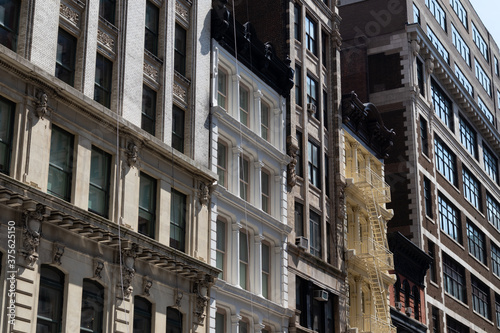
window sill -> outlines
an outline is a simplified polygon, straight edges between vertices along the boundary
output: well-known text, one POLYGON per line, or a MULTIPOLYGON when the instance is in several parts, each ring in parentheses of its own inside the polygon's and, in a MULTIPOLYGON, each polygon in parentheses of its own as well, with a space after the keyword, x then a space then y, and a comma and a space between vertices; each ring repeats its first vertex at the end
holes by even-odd
POLYGON ((465 251, 465 247, 457 241, 454 239, 441 228, 440 227, 440 232, 443 234, 449 239, 457 245, 463 250, 465 251))
POLYGON ((480 264, 488 271, 490 271, 489 267, 487 266, 486 265, 486 264, 482 262, 471 253, 470 252, 469 250, 469 256, 473 258, 476 262, 480 264))
MULTIPOLYGON (((494 322, 492 322, 490 318, 485 317, 479 313, 474 310, 473 309, 473 313, 493 326, 495 326, 494 322)), ((490 305, 491 307, 491 304, 490 305)))
POLYGON ((436 168, 436 173, 441 176, 442 179, 444 180, 456 190, 459 194, 461 193, 458 187, 449 180, 436 168))
POLYGON ((445 291, 444 292, 445 296, 447 296, 454 301, 468 309, 470 308, 470 306, 462 301, 458 299, 452 295, 445 291))
POLYGON ((438 282, 430 281, 432 280, 429 281, 431 285, 438 289, 442 288, 436 283, 438 282))
POLYGON ((472 207, 475 211, 481 215, 481 217, 485 218, 485 215, 476 207, 464 196, 464 200, 465 199, 468 204, 469 202, 470 207, 472 207))
POLYGON ((428 216, 427 214, 426 216, 426 220, 435 225, 436 223, 436 222, 433 218, 428 216))

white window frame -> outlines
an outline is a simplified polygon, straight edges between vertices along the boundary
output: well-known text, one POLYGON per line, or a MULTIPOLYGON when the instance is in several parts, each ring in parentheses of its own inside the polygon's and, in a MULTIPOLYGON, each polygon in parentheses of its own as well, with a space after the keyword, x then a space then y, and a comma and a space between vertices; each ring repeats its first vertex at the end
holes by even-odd
POLYGON ((453 44, 456 48, 469 67, 470 67, 470 49, 467 44, 459 33, 455 27, 452 22, 451 24, 452 32, 452 40, 453 44))

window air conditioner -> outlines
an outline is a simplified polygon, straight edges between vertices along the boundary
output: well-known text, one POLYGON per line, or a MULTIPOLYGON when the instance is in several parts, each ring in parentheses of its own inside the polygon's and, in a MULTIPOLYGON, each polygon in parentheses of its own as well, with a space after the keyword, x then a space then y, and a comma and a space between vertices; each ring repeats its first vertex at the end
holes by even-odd
POLYGON ((309 243, 308 239, 302 236, 298 237, 297 236, 295 243, 298 248, 303 250, 306 251, 307 251, 309 247, 309 243))
POLYGON ((324 302, 328 301, 328 292, 324 290, 314 290, 313 295, 314 299, 324 302))
POLYGON ((402 307, 403 303, 402 305, 402 302, 395 302, 395 308, 399 311, 401 311, 402 307))
POLYGON ((407 316, 411 316, 412 312, 412 308, 411 307, 407 307, 405 310, 407 316))
POLYGON ((307 106, 307 110, 313 114, 316 113, 317 109, 316 110, 316 105, 312 103, 308 103, 307 106))

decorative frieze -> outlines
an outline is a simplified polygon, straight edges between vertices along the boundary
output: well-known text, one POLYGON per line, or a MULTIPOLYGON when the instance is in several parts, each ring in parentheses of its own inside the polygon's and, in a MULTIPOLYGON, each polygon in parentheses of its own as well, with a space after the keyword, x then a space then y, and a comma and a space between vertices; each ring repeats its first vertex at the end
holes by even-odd
POLYGON ((176 14, 179 16, 188 23, 189 23, 189 13, 188 9, 177 1, 176 2, 175 4, 176 14))
POLYGON ((187 103, 187 93, 186 89, 175 83, 173 85, 173 92, 174 96, 175 96, 184 102, 187 103))
POLYGON ((97 40, 104 46, 111 50, 114 50, 114 45, 115 43, 114 38, 109 35, 103 31, 99 29, 97 32, 97 40))
POLYGON ((143 68, 144 74, 146 75, 156 82, 158 82, 158 79, 159 73, 158 69, 151 65, 147 63, 144 63, 143 68))
POLYGON ((72 23, 76 26, 78 26, 79 20, 79 13, 74 10, 66 5, 62 3, 60 5, 60 15, 67 19, 68 21, 72 23))

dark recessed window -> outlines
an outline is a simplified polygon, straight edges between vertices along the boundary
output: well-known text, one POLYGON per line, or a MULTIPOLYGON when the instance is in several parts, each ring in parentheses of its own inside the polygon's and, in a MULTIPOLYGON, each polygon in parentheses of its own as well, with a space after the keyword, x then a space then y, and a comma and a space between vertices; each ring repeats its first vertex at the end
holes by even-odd
POLYGON ((64 274, 55 268, 47 265, 42 265, 40 273, 40 282, 38 304, 37 321, 36 332, 61 332, 62 321, 64 284, 64 274))
POLYGON ((456 156, 451 151, 443 142, 439 137, 435 137, 435 144, 436 166, 437 170, 449 181, 454 185, 457 186, 457 173, 456 156))
POLYGON ((80 332, 99 333, 103 332, 103 321, 104 299, 104 288, 96 282, 85 278, 83 281, 82 301, 81 310, 81 327, 80 332))
POLYGON ((318 96, 318 86, 317 82, 308 75, 306 78, 307 92, 307 106, 308 110, 312 111, 315 118, 317 119, 321 118, 319 117, 320 111, 319 113, 318 96))
POLYGON ((297 130, 296 135, 298 149, 296 153, 296 158, 297 162, 295 167, 295 171, 297 176, 303 177, 303 148, 302 133, 298 131, 297 130))
POLYGON ((157 92, 145 85, 143 85, 142 110, 141 128, 149 133, 154 136, 155 134, 156 110, 157 92))
POLYGON ((180 152, 184 153, 184 143, 185 133, 184 129, 185 125, 185 112, 177 106, 173 105, 172 112, 173 116, 172 117, 172 147, 180 152))
POLYGON ((240 154, 239 161, 239 168, 240 166, 239 174, 240 196, 240 198, 246 201, 249 201, 249 196, 250 186, 249 181, 250 177, 249 172, 249 165, 250 163, 247 158, 246 158, 241 155, 240 154))
POLYGON ((96 60, 95 85, 94 96, 94 100, 98 102, 106 107, 110 108, 111 95, 112 75, 112 71, 113 63, 108 59, 99 53, 97 53, 96 60))
POLYGON ((294 4, 294 36, 296 40, 301 41, 301 37, 302 33, 301 28, 301 8, 298 4, 294 4))
POLYGON ((174 69, 180 74, 184 76, 186 75, 186 38, 187 33, 185 29, 178 24, 175 24, 175 42, 174 69))
POLYGON ((460 217, 458 209, 454 206, 443 196, 439 193, 438 200, 438 204, 440 223, 441 229, 453 239, 459 243, 463 242, 462 241, 461 228, 461 224, 460 217))
POLYGON ((262 210, 267 213, 270 213, 271 208, 270 193, 270 177, 271 179, 270 173, 266 170, 262 169, 261 176, 261 190, 262 210))
POLYGON ((104 19, 110 23, 114 25, 115 23, 116 0, 100 0, 99 15, 104 19))
POLYGON ((146 5, 145 33, 145 49, 151 53, 156 56, 158 55, 158 42, 159 38, 158 34, 159 28, 159 8, 151 2, 147 0, 146 5))
POLYGON ((480 183, 476 177, 474 177, 472 173, 464 167, 462 171, 463 171, 463 187, 464 197, 478 210, 482 211, 482 203, 480 183))
POLYGON ((249 264, 249 256, 248 237, 247 233, 240 229, 239 236, 239 286, 244 289, 248 289, 248 278, 249 272, 248 268, 249 264))
POLYGON ((427 121, 422 117, 420 117, 420 126, 421 142, 421 146, 422 152, 425 156, 429 156, 429 145, 428 134, 427 121))
POLYGON ((220 279, 224 278, 225 265, 226 249, 226 223, 219 218, 218 218, 216 222, 216 234, 217 238, 216 245, 216 267, 221 270, 218 277, 220 279))
POLYGON ((141 172, 140 177, 139 204, 139 211, 138 232, 152 238, 155 238, 156 207, 157 180, 141 172))
POLYGON ((19 20, 21 0, 16 0, 8 1, 4 0, 0 2, 0 43, 15 52, 17 48, 18 34, 19 20))
POLYGON ((50 152, 49 170, 47 192, 60 198, 69 202, 71 197, 73 158, 74 136, 58 127, 53 124, 52 129, 50 152))
POLYGON ((63 29, 59 29, 57 50, 56 63, 55 76, 70 85, 74 85, 75 58, 77 39, 63 29))
POLYGON ((466 298, 465 276, 465 272, 464 268, 455 261, 445 254, 443 254, 443 275, 445 292, 466 304, 467 296, 466 298))
POLYGON ((451 102, 442 89, 432 80, 431 90, 432 88, 432 98, 434 109, 439 118, 444 122, 447 127, 452 131, 454 130, 453 121, 453 111, 451 102))
POLYGON ((471 254, 477 259, 484 264, 486 264, 486 260, 485 235, 471 222, 467 220, 467 233, 469 252, 471 254))
POLYGON ((498 183, 498 161, 496 157, 492 151, 483 144, 483 152, 484 166, 485 170, 490 177, 491 177, 494 182, 498 183))
POLYGON ((303 209, 303 205, 297 202, 295 202, 295 203, 294 224, 296 236, 299 237, 304 235, 304 222, 303 209))
POLYGON ((431 218, 433 218, 432 192, 431 187, 431 182, 428 178, 424 176, 424 191, 425 209, 426 215, 431 218))
POLYGON ((171 196, 171 204, 170 231, 170 246, 176 249, 184 252, 185 250, 186 217, 187 205, 186 207, 187 200, 187 196, 179 191, 172 189, 171 196))
POLYGON ((167 309, 167 333, 182 333, 182 327, 183 329, 182 320, 182 315, 180 311, 176 309, 169 307, 167 309))
POLYGON ((476 132, 470 124, 462 117, 460 117, 460 132, 461 142, 467 150, 473 157, 477 159, 477 139, 476 132))
POLYGON ((302 75, 301 68, 298 64, 295 67, 295 76, 294 74, 295 80, 295 104, 299 106, 302 106, 302 75))
POLYGON ((315 144, 308 140, 308 174, 310 183, 318 188, 321 188, 321 180, 320 159, 320 150, 319 146, 315 144))
POLYGON ((110 181, 111 155, 94 146, 93 145, 91 153, 90 184, 89 182, 89 201, 88 210, 107 218, 108 216, 110 181))
POLYGON ((306 48, 311 52, 316 55, 317 49, 317 30, 316 23, 308 16, 306 16, 305 28, 306 30, 306 48))
POLYGON ((490 308, 490 291, 488 287, 477 278, 475 276, 471 276, 472 301, 473 305, 473 309, 474 311, 487 319, 491 319, 490 308))
POLYGON ((12 150, 13 123, 14 119, 15 109, 15 103, 1 97, 0 98, 0 172, 8 175, 10 171, 10 162, 12 150))
POLYGON ((487 215, 488 221, 498 230, 500 230, 500 204, 495 200, 493 196, 488 193, 487 194, 486 199, 487 215))
POLYGON ((133 328, 133 332, 145 332, 143 333, 151 332, 152 310, 152 306, 149 301, 141 297, 135 296, 134 299, 134 309, 133 328))
POLYGON ((418 83, 419 91, 422 96, 425 96, 424 76, 423 65, 423 64, 418 58, 417 60, 417 79, 418 83))
POLYGON ((315 256, 321 258, 322 254, 321 230, 321 216, 313 211, 311 209, 309 221, 310 225, 310 238, 311 236, 310 245, 310 253, 315 256))

